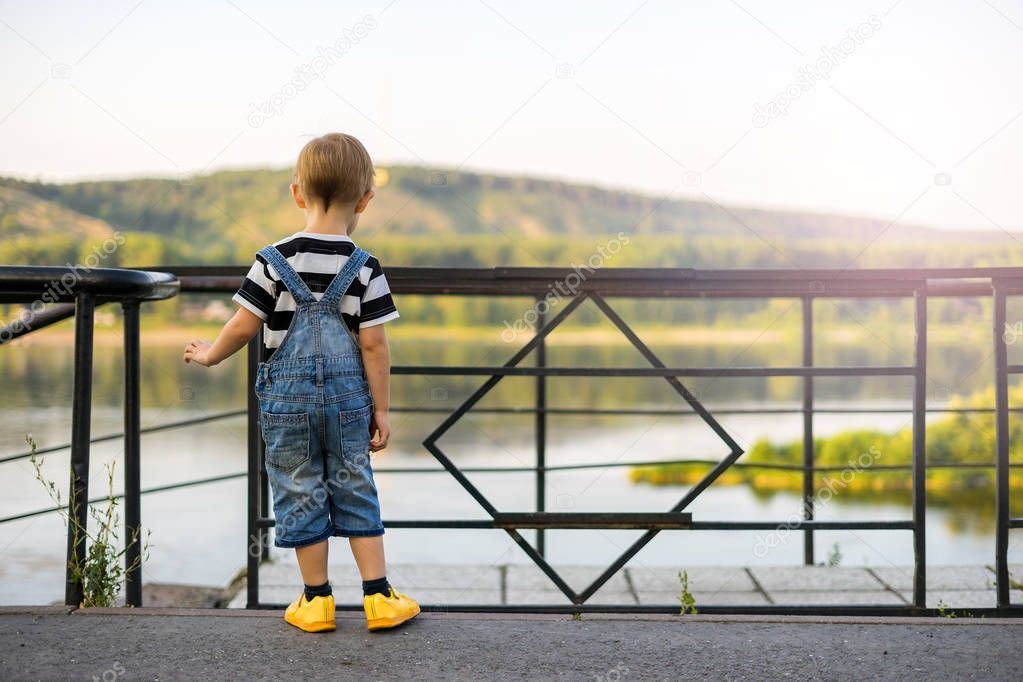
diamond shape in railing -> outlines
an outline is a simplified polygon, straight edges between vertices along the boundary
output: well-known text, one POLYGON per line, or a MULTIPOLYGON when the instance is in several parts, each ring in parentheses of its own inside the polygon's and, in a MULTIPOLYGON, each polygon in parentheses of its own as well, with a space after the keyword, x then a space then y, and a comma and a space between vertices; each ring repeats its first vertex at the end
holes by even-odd
MULTIPOLYGON (((503 515, 464 474, 438 446, 437 441, 463 416, 500 382, 504 375, 493 375, 460 405, 422 442, 425 447, 465 489, 495 520, 500 521, 503 515)), ((518 531, 516 527, 503 528, 532 560, 573 603, 582 604, 619 570, 660 531, 663 526, 650 528, 629 547, 597 578, 581 592, 575 592, 556 571, 518 531)), ((662 369, 666 367, 658 358, 598 293, 583 291, 574 298, 531 339, 502 366, 514 367, 589 297, 603 313, 625 336, 653 367, 662 369)), ((712 483, 725 470, 743 454, 743 450, 678 378, 664 377, 729 449, 729 453, 673 506, 668 512, 681 512, 712 483)), ((679 527, 689 521, 679 514, 679 527)))

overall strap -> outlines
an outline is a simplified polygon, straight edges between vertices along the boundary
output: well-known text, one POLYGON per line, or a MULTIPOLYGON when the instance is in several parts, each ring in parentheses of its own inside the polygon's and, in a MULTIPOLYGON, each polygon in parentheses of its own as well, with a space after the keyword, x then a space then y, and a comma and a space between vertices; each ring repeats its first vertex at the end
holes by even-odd
POLYGON ((275 270, 283 283, 298 304, 311 303, 316 300, 306 285, 277 248, 273 245, 268 245, 259 251, 257 255, 262 255, 275 270))
POLYGON ((356 278, 369 257, 369 253, 356 246, 354 251, 345 264, 324 292, 321 301, 336 306, 345 292, 356 278))

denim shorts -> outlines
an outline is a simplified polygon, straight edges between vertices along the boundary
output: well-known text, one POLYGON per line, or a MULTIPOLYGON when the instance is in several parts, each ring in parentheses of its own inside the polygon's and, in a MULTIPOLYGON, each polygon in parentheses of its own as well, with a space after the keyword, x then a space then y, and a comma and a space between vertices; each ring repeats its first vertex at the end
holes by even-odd
POLYGON ((316 543, 332 536, 353 537, 382 535, 384 531, 377 492, 370 463, 369 430, 372 405, 364 379, 337 375, 350 373, 345 367, 327 368, 324 386, 317 388, 311 375, 317 372, 300 361, 261 366, 255 390, 259 399, 261 430, 265 445, 265 462, 272 493, 275 520, 275 545, 279 547, 298 547, 316 543))

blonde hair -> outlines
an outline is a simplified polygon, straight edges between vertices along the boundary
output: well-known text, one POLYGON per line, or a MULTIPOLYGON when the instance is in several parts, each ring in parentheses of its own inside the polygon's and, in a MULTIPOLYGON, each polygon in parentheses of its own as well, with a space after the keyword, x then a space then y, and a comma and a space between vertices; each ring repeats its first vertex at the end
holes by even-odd
POLYGON ((320 202, 325 212, 331 204, 347 204, 355 202, 373 187, 374 169, 371 158, 362 143, 353 136, 342 133, 331 133, 311 140, 300 151, 296 165, 296 180, 301 194, 307 203, 320 202))

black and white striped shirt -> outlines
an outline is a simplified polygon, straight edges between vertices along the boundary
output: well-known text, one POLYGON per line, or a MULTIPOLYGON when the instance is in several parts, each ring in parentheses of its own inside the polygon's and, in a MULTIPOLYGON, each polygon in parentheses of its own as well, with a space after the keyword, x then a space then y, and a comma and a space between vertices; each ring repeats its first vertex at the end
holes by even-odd
MULTIPOLYGON (((294 315, 295 301, 272 266, 257 254, 256 259, 233 300, 250 311, 264 321, 264 361, 282 343, 294 315)), ((274 244, 318 300, 354 251, 356 245, 349 237, 342 235, 298 232, 274 244)), ((378 260, 371 255, 357 277, 341 297, 341 313, 346 324, 356 334, 360 328, 381 324, 399 317, 385 276, 378 260)))

